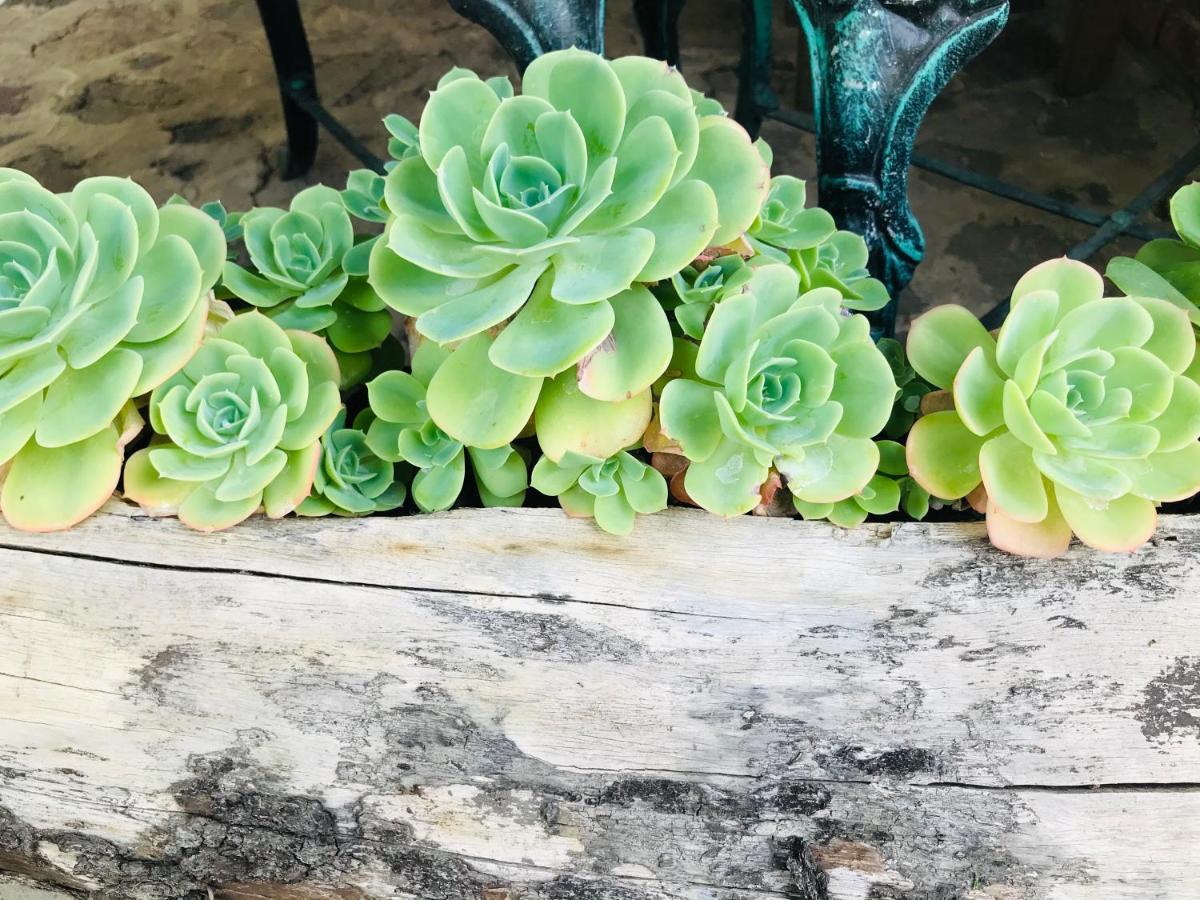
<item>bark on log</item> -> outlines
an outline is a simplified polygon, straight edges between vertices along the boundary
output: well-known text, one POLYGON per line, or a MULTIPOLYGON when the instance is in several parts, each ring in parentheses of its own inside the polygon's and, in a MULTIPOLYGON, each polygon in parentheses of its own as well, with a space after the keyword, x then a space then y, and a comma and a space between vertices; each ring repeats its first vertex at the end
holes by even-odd
POLYGON ((1152 545, 1132 556, 1103 556, 1080 549, 1053 563, 1015 559, 990 549, 979 525, 874 525, 849 533, 819 524, 670 512, 641 521, 633 539, 618 540, 551 510, 469 511, 402 519, 260 522, 208 537, 115 503, 73 533, 30 536, 0 529, 0 899, 203 900, 641 900, 1193 898, 1200 894, 1200 520, 1166 516, 1152 545))

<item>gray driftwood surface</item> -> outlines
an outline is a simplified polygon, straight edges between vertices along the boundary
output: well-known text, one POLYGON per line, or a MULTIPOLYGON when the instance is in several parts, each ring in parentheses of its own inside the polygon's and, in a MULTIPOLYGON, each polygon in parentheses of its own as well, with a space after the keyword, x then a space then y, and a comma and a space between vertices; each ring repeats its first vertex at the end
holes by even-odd
POLYGON ((1200 898, 1200 520, 1165 517, 1155 542, 1134 556, 1104 556, 1079 549, 1053 563, 1012 559, 989 549, 979 525, 874 525, 848 533, 820 524, 671 512, 641 521, 632 539, 618 540, 551 510, 470 511, 400 519, 258 522, 208 537, 115 504, 69 534, 27 535, 0 529, 0 899, 181 898, 200 900, 817 900, 821 899, 1200 898))

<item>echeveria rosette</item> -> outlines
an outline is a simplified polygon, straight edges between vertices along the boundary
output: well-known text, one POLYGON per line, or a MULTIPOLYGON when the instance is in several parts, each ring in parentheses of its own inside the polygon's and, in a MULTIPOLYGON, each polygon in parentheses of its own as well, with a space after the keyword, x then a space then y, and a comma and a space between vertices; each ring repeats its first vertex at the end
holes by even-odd
POLYGON ((365 279, 369 246, 362 250, 356 245, 352 221, 339 192, 319 184, 297 193, 287 210, 271 207, 254 208, 242 216, 243 239, 254 273, 229 260, 224 266, 223 287, 233 295, 256 307, 284 328, 301 330, 325 336, 337 355, 344 387, 354 386, 367 376, 371 365, 371 352, 379 347, 390 332, 391 318, 384 304, 365 279))
POLYGON ((661 369, 645 375, 638 358, 644 346, 610 338, 628 312, 652 343, 650 356, 664 365, 671 352, 665 311, 647 293, 639 306, 619 308, 613 299, 637 290, 637 283, 671 278, 710 245, 737 239, 753 220, 767 188, 767 169, 743 129, 730 119, 698 105, 678 72, 659 61, 633 56, 609 62, 592 53, 574 49, 546 53, 531 64, 523 76, 523 94, 514 96, 464 70, 454 70, 434 91, 420 120, 418 154, 400 160, 386 178, 385 204, 393 216, 371 256, 371 282, 392 308, 416 318, 416 330, 438 343, 457 342, 509 322, 489 350, 493 364, 506 371, 535 378, 552 377, 575 364, 590 365, 600 348, 615 360, 605 378, 592 380, 584 390, 602 400, 642 391, 661 374, 661 369))
POLYGON ((769 190, 757 217, 747 231, 747 240, 756 252, 777 262, 791 263, 790 252, 817 248, 837 231, 833 217, 820 207, 806 208, 806 186, 804 180, 788 175, 776 175, 771 180, 769 190))
POLYGON ((12 527, 39 531, 66 528, 89 516, 111 495, 119 479, 124 446, 140 431, 140 417, 130 401, 150 391, 182 367, 203 339, 212 290, 227 251, 220 227, 204 213, 185 205, 169 204, 159 210, 149 194, 129 179, 102 177, 83 180, 68 194, 54 195, 25 173, 0 168, 0 474, 3 485, 0 507, 12 527))
POLYGON ((742 256, 736 253, 728 253, 715 258, 699 266, 697 261, 671 277, 671 281, 675 294, 674 316, 684 334, 696 340, 702 339, 705 323, 715 303, 725 295, 737 291, 749 278, 752 271, 742 256))
MULTIPOLYGON (((367 446, 380 458, 395 462, 405 462, 418 469, 410 484, 413 500, 422 512, 433 512, 449 509, 462 493, 466 475, 466 458, 470 457, 478 491, 485 506, 520 506, 529 483, 526 462, 508 440, 486 446, 468 445, 461 437, 448 433, 430 415, 429 395, 438 372, 446 363, 450 351, 427 340, 421 344, 414 356, 412 374, 399 371, 385 372, 367 384, 370 409, 375 418, 367 430, 367 446)), ((532 412, 531 404, 521 424, 527 423, 532 412)), ((468 423, 468 434, 478 436, 478 430, 472 431, 468 423)), ((487 344, 480 349, 486 355, 487 344)), ((483 334, 474 340, 486 339, 483 334)))
POLYGON ((805 503, 835 503, 862 491, 876 472, 880 454, 872 439, 888 420, 896 390, 889 365, 870 338, 868 322, 862 316, 842 314, 840 293, 827 287, 798 295, 799 283, 795 269, 780 264, 758 267, 744 291, 717 303, 695 358, 695 376, 668 381, 659 400, 662 435, 677 443, 690 462, 683 484, 692 501, 716 514, 731 516, 748 512, 761 502, 760 488, 773 466, 786 477, 792 494, 805 503))
POLYGON ((407 494, 404 482, 395 480, 395 463, 379 457, 369 448, 363 428, 371 419, 369 411, 357 419, 353 428, 346 427, 346 416, 344 408, 338 414, 321 439, 321 457, 316 469, 311 493, 296 509, 296 514, 302 516, 323 516, 331 514, 352 517, 393 510, 404 504, 407 494))
POLYGON ((871 277, 867 269, 868 251, 865 241, 853 232, 837 230, 834 220, 828 212, 818 207, 806 208, 806 187, 804 181, 787 174, 772 178, 769 192, 756 219, 747 232, 746 239, 754 250, 765 260, 790 264, 798 271, 803 291, 821 287, 833 287, 842 294, 844 308, 860 311, 874 311, 886 305, 889 298, 883 283, 871 277))
POLYGON ((1182 374, 1194 360, 1195 341, 1184 310, 1158 298, 1104 298, 1101 276, 1082 263, 1060 258, 1035 267, 1016 284, 1009 316, 994 339, 965 308, 941 306, 916 320, 909 334, 908 356, 917 373, 939 388, 952 391, 954 408, 925 415, 914 425, 906 446, 911 474, 932 494, 951 500, 966 496, 982 482, 987 493, 988 534, 996 546, 1023 555, 1054 556, 1066 551, 1072 532, 1085 543, 1100 550, 1130 551, 1154 533, 1157 503, 1185 499, 1200 489, 1200 386, 1182 374))
POLYGON ((930 494, 910 477, 906 463, 904 446, 896 441, 880 440, 875 442, 879 450, 880 460, 877 472, 862 490, 848 498, 834 502, 810 503, 794 498, 794 508, 806 520, 825 520, 844 528, 858 527, 870 515, 888 515, 903 507, 907 515, 916 520, 923 519, 930 507, 930 494))
POLYGON ((346 187, 340 194, 342 202, 347 212, 359 220, 380 224, 385 223, 388 216, 384 199, 384 191, 385 181, 383 176, 369 169, 360 169, 349 172, 346 187))
POLYGON ((557 497, 567 515, 594 519, 599 527, 612 534, 625 536, 632 532, 637 514, 652 514, 666 508, 668 494, 666 481, 659 472, 627 452, 622 451, 606 459, 591 457, 568 452, 558 462, 544 455, 533 468, 532 486, 545 495, 557 497))
POLYGON ((279 518, 293 511, 310 493, 322 451, 320 439, 341 409, 337 360, 324 340, 308 332, 285 330, 258 312, 241 313, 206 341, 182 370, 152 392, 149 409, 151 425, 161 438, 130 458, 125 470, 125 494, 151 515, 177 515, 188 527, 213 532, 237 524, 262 507, 270 518, 279 518))
MULTIPOLYGON (((1181 188, 1172 198, 1170 205, 1171 218, 1180 239, 1156 239, 1144 244, 1133 258, 1117 257, 1111 260, 1104 274, 1127 295, 1160 298, 1179 306, 1187 312, 1194 328, 1200 330, 1200 181, 1181 188)), ((1200 359, 1194 361, 1188 373, 1194 380, 1200 380, 1200 359)))

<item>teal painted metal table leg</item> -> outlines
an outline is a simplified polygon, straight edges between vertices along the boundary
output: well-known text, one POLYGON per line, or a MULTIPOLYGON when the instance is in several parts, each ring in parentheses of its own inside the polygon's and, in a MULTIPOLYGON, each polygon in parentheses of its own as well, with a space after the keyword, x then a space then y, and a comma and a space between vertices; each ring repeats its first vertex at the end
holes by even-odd
POLYGON ((1008 18, 1007 0, 792 0, 807 38, 813 77, 814 111, 818 137, 820 202, 842 226, 864 235, 870 248, 872 273, 886 284, 894 299, 875 322, 885 334, 894 330, 897 294, 907 285, 924 254, 924 237, 907 198, 908 173, 915 136, 929 105, 952 77, 999 33, 1008 18))
MULTIPOLYGON (((931 102, 959 70, 994 39, 1008 19, 1008 0, 791 0, 806 34, 812 72, 815 129, 818 136, 818 180, 820 204, 835 216, 839 226, 863 234, 871 251, 870 269, 888 288, 894 301, 873 317, 876 330, 887 335, 895 329, 896 301, 924 254, 924 237, 907 199, 908 175, 916 133, 931 102)), ((753 134, 778 105, 770 86, 771 0, 743 0, 745 45, 737 117, 753 134)), ((779 111, 775 117, 795 123, 805 117, 779 111)))
POLYGON ((513 58, 519 70, 523 71, 533 59, 549 51, 573 45, 600 53, 604 51, 605 0, 572 0, 568 2, 546 2, 542 0, 449 0, 450 6, 462 16, 481 25, 490 32, 513 58))

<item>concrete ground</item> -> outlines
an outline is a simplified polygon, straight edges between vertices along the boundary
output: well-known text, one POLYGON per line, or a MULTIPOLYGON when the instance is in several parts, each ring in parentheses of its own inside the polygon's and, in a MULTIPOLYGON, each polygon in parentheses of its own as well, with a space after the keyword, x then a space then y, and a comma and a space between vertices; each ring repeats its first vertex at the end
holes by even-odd
MULTIPOLYGON (((93 173, 129 174, 163 200, 174 191, 196 201, 220 198, 233 210, 256 204, 283 204, 304 183, 280 180, 277 169, 283 129, 270 59, 253 2, 240 0, 0 0, 0 164, 24 169, 58 191, 93 173)), ((1014 14, 1007 31, 938 98, 919 136, 920 151, 1104 211, 1123 204, 1198 139, 1198 111, 1187 92, 1128 49, 1120 50, 1105 87, 1083 98, 1063 99, 1052 88, 1064 13, 1061 0, 1014 0, 1014 14)), ((385 140, 380 117, 395 110, 416 119, 428 91, 447 68, 457 63, 487 74, 513 71, 503 52, 485 31, 458 18, 443 0, 309 2, 304 5, 323 98, 338 117, 382 154, 385 140)), ((1025 268, 1064 251, 1089 233, 1089 229, 917 170, 912 176, 910 197, 926 231, 929 253, 903 303, 906 316, 937 302, 959 302, 983 312, 1008 291, 1025 268)), ((736 0, 691 0, 683 24, 683 67, 692 83, 733 106, 739 38, 736 0)), ((776 123, 763 132, 776 149, 776 170, 811 178, 816 171, 811 138, 776 123)), ((788 102, 793 98, 797 35, 781 6, 776 48, 777 88, 788 102)), ((607 52, 613 56, 639 51, 640 42, 627 5, 611 2, 607 52)), ((326 138, 309 180, 341 185, 355 160, 326 138)), ((1162 227, 1164 206, 1146 219, 1162 227)), ((1128 252, 1137 243, 1126 240, 1117 247, 1128 252)))

